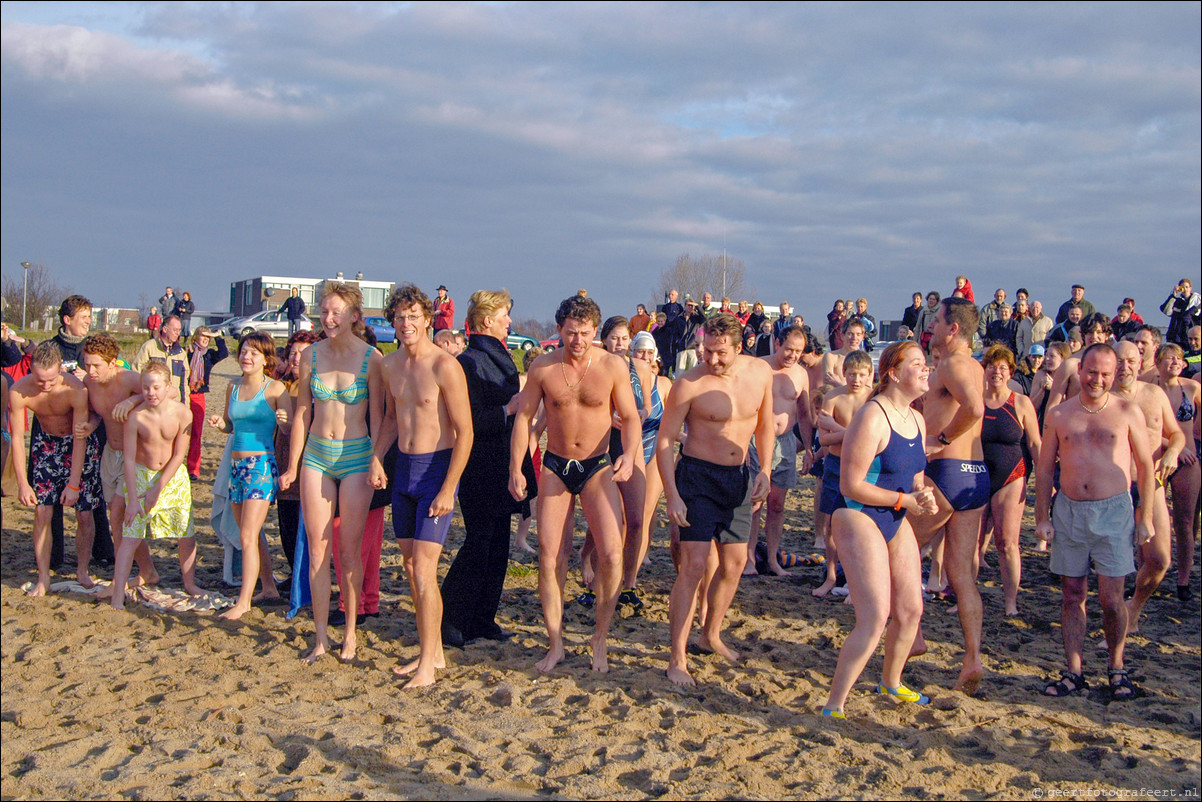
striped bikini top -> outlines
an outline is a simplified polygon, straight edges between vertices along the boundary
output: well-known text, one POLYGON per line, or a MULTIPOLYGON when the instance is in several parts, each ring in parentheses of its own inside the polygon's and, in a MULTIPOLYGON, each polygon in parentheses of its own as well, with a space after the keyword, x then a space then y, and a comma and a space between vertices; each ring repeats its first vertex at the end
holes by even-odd
POLYGON ((317 401, 336 401, 352 406, 359 404, 368 398, 368 388, 367 375, 372 349, 368 348, 356 379, 348 387, 341 390, 332 390, 320 379, 317 368, 317 357, 316 348, 311 348, 312 354, 312 363, 310 387, 313 399, 317 401))

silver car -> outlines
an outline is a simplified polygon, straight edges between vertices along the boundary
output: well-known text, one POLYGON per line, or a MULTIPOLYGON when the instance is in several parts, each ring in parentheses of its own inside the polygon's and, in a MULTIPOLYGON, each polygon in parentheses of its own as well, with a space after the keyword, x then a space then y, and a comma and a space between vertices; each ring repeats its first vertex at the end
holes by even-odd
MULTIPOLYGON (((254 331, 266 333, 275 338, 286 339, 289 335, 289 321, 285 312, 281 309, 262 311, 254 315, 236 318, 222 324, 222 330, 226 332, 231 336, 239 339, 254 331)), ((298 323, 298 330, 312 330, 314 326, 312 321, 306 316, 302 316, 298 323)))

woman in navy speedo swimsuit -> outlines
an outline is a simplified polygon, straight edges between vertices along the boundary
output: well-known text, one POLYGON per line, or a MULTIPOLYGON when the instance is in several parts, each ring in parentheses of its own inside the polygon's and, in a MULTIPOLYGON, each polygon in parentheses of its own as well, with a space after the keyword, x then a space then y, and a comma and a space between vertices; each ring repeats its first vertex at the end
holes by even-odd
POLYGON ((934 493, 925 486, 924 421, 910 405, 928 390, 929 369, 921 349, 911 340, 890 345, 882 355, 878 366, 880 380, 875 396, 856 413, 844 436, 840 489, 845 503, 832 514, 831 528, 856 613, 856 625, 843 644, 823 715, 842 718, 845 700, 885 632, 885 653, 878 692, 905 701, 926 705, 930 698, 901 684, 901 673, 916 638, 922 611, 920 560, 918 546, 905 513, 935 513, 934 493))

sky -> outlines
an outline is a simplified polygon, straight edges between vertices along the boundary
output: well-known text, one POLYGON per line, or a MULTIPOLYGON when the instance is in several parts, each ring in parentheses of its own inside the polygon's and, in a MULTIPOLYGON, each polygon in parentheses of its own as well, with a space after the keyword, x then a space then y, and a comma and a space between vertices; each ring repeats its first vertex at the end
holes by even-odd
POLYGON ((55 280, 103 305, 136 306, 140 292, 156 300, 166 284, 191 291, 201 310, 227 310, 230 282, 259 275, 347 276, 448 287, 462 311, 475 288, 506 286, 515 297, 515 317, 551 318, 558 301, 584 286, 608 314, 632 314, 681 254, 728 254, 745 262, 751 300, 787 301, 816 323, 838 297, 867 297, 878 318, 898 318, 912 291, 951 293, 956 274, 969 275, 981 304, 999 287, 1025 287, 1053 310, 1078 282, 1101 310, 1132 294, 1148 323, 1166 323, 1156 308, 1183 275, 1202 283, 1202 7, 1197 3, 1082 4, 504 3, 2 3, 0 48, 0 271, 11 277, 25 260, 46 264, 55 280))

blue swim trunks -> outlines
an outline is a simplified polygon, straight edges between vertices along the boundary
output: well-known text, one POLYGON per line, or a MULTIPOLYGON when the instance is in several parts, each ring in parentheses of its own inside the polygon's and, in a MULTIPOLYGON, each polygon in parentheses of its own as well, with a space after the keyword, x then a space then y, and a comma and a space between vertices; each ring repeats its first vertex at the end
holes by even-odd
POLYGON ((429 511, 445 480, 449 466, 452 449, 416 455, 398 452, 394 475, 393 506, 393 525, 397 540, 416 540, 444 544, 451 524, 452 512, 431 518, 429 511))
POLYGON ((955 512, 965 511, 984 507, 990 500, 990 484, 988 470, 984 462, 949 459, 936 459, 927 463, 925 473, 946 497, 955 512))
POLYGON ((272 452, 245 457, 234 461, 231 466, 230 493, 230 503, 241 503, 251 499, 265 500, 271 503, 275 501, 278 489, 279 472, 275 455, 272 452))

